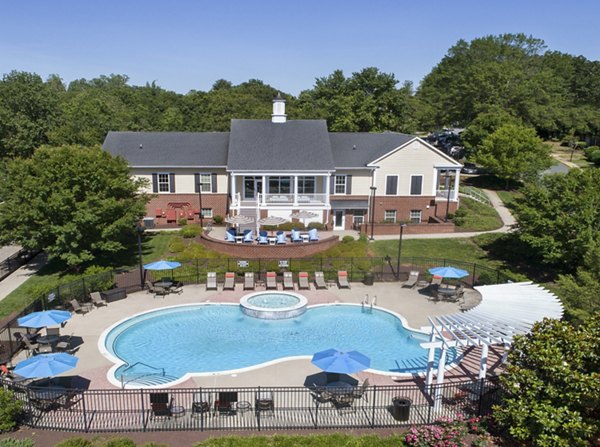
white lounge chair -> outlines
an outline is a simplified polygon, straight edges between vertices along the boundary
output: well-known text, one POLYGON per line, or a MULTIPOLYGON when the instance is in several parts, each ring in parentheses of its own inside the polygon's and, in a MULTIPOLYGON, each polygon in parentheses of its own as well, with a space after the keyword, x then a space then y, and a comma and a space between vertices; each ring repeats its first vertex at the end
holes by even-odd
POLYGON ((216 272, 207 272, 207 275, 206 290, 218 290, 217 283, 217 276, 216 272))
POLYGON ((274 272, 267 272, 266 275, 266 289, 277 289, 277 280, 276 273, 274 272))
POLYGON ((293 272, 284 272, 283 275, 283 288, 285 289, 289 289, 293 290, 294 288, 293 272))
POLYGON ((338 284, 339 288, 350 288, 350 285, 348 281, 348 276, 347 271, 338 271, 338 284))
POLYGON ((315 285, 317 289, 326 289, 327 287, 323 272, 315 272, 315 285))

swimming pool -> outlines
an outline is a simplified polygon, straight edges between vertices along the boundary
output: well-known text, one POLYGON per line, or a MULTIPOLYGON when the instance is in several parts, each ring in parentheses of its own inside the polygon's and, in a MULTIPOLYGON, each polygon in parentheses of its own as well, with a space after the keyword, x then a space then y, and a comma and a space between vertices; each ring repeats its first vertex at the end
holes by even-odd
MULTIPOLYGON (((359 305, 328 305, 312 306, 300 317, 282 320, 266 320, 253 318, 244 314, 237 305, 219 304, 200 304, 164 308, 135 316, 107 329, 100 340, 100 347, 104 354, 120 366, 112 369, 110 381, 118 384, 122 372, 131 365, 143 365, 164 370, 164 374, 172 380, 180 379, 188 373, 201 375, 219 372, 241 370, 286 358, 309 358, 316 352, 331 348, 343 350, 357 350, 371 358, 371 371, 389 374, 417 373, 426 371, 427 351, 419 346, 428 339, 424 334, 407 330, 398 316, 380 309, 364 309, 359 305)), ((453 360, 455 353, 451 351, 449 361, 453 360)))

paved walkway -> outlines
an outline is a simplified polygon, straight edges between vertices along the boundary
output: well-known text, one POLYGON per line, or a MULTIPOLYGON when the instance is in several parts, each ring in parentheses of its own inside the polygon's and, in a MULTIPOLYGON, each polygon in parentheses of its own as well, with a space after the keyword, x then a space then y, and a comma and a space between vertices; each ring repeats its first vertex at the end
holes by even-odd
POLYGON ((43 252, 36 256, 26 264, 21 267, 5 278, 0 283, 0 301, 7 297, 10 293, 18 288, 32 276, 38 272, 47 262, 47 255, 43 252))

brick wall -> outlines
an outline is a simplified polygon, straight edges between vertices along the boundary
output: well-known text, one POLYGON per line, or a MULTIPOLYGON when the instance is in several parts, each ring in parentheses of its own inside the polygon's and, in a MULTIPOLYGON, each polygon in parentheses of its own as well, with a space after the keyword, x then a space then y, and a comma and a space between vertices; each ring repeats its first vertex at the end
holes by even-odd
POLYGON ((284 259, 291 259, 309 257, 328 249, 339 243, 339 236, 331 236, 315 242, 303 243, 293 243, 289 242, 284 245, 237 244, 216 239, 204 234, 200 238, 200 242, 209 249, 237 258, 284 259))
MULTIPOLYGON (((199 210, 199 194, 160 194, 152 198, 146 207, 147 211, 147 216, 155 218, 156 225, 165 226, 174 226, 171 224, 167 225, 166 217, 156 217, 156 211, 159 207, 164 212, 174 208, 185 212, 189 210, 199 210)), ((212 208, 214 217, 218 215, 226 217, 228 197, 227 194, 209 194, 207 193, 202 195, 202 208, 212 208)), ((197 213, 192 221, 199 222, 199 218, 197 213)), ((205 217, 205 221, 210 220, 205 217)))
MULTIPOLYGON (((449 222, 450 223, 435 223, 407 224, 403 231, 404 234, 421 234, 444 233, 455 233, 455 228, 453 223, 449 222)), ((373 228, 373 235, 399 235, 399 223, 394 224, 384 223, 374 223, 373 228)), ((363 224, 360 228, 360 232, 369 236, 371 233, 371 222, 363 224)))
MULTIPOLYGON (((428 222, 431 217, 445 218, 447 201, 436 201, 434 197, 401 197, 375 196, 375 202, 374 219, 375 223, 384 221, 386 210, 396 210, 396 221, 409 221, 411 210, 421 210, 422 214, 422 222, 428 222)), ((456 211, 457 203, 450 201, 449 213, 453 213, 456 211)))

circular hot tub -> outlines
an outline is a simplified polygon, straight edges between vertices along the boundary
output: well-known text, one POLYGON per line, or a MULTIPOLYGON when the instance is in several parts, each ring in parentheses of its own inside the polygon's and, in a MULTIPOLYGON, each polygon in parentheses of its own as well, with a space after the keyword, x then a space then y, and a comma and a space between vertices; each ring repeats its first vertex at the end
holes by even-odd
POLYGON ((253 293, 243 296, 240 301, 240 307, 243 313, 254 318, 269 319, 285 319, 297 317, 305 312, 308 303, 306 298, 299 294, 288 292, 265 291, 253 293))

